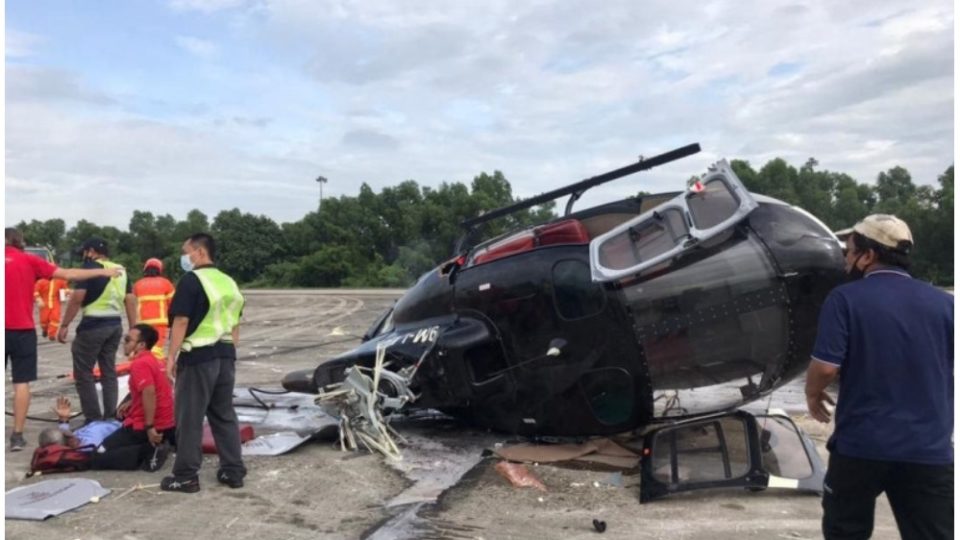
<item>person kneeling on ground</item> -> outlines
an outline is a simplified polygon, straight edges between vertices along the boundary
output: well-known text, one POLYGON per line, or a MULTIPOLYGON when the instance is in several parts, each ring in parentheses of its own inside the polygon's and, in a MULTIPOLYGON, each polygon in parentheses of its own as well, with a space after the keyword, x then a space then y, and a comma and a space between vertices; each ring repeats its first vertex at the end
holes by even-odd
POLYGON ((173 392, 170 382, 151 351, 158 339, 158 332, 149 325, 140 323, 131 328, 123 339, 123 348, 126 356, 132 358, 129 380, 130 400, 120 405, 117 415, 123 417, 123 426, 104 440, 93 456, 93 469, 131 470, 138 468, 151 472, 161 469, 169 453, 171 445, 175 445, 175 430, 173 392))

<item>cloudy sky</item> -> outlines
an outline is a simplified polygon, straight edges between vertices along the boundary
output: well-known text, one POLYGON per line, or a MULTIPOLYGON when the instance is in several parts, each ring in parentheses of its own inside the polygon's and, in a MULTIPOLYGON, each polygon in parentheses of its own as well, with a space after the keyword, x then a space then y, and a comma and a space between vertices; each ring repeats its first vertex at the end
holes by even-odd
POLYGON ((717 158, 743 158, 758 166, 778 155, 798 166, 813 155, 823 167, 872 182, 878 172, 898 164, 910 169, 916 183, 932 183, 953 161, 953 7, 951 1, 817 0, 791 2, 718 0, 698 2, 616 0, 552 2, 486 0, 479 2, 268 0, 106 0, 90 3, 7 0, 5 34, 6 222, 63 217, 70 226, 79 219, 125 227, 134 208, 182 217, 194 207, 212 216, 230 207, 291 222, 317 207, 317 175, 329 178, 324 195, 355 195, 362 181, 377 189, 410 179, 432 186, 444 181, 468 181, 482 171, 502 170, 519 196, 530 196, 692 142, 700 142, 705 152, 655 171, 623 179, 588 193, 578 208, 638 191, 674 190, 717 158))

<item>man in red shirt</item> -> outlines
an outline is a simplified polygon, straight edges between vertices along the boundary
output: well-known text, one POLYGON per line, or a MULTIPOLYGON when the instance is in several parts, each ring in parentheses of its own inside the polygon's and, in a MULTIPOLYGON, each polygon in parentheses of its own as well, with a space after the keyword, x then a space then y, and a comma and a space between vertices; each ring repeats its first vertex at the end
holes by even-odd
POLYGON ((151 350, 158 340, 158 333, 151 325, 140 323, 131 328, 123 339, 123 349, 126 356, 132 358, 129 380, 130 400, 123 403, 118 409, 118 415, 123 417, 123 426, 104 440, 94 453, 92 466, 96 469, 130 470, 140 468, 152 472, 159 470, 163 465, 169 452, 170 443, 174 441, 175 429, 173 391, 169 380, 151 350))
POLYGON ((10 451, 21 451, 27 443, 22 435, 30 402, 29 382, 37 380, 37 342, 36 329, 33 317, 35 284, 38 279, 58 278, 70 281, 80 281, 101 277, 113 277, 123 274, 122 268, 84 270, 80 269, 63 269, 40 258, 24 252, 24 240, 21 232, 14 228, 5 228, 5 360, 12 365, 12 379, 14 390, 14 427, 10 439, 10 451))

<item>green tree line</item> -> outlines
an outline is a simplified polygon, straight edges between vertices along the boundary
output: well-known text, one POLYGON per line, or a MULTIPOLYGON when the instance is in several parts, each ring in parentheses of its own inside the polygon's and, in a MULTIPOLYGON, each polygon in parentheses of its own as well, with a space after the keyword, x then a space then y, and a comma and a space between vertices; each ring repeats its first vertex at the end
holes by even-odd
MULTIPOLYGON (((405 287, 440 262, 451 257, 458 238, 462 235, 460 221, 517 201, 506 178, 498 171, 476 176, 469 185, 460 182, 444 183, 437 187, 420 186, 411 179, 376 193, 365 183, 356 195, 324 199, 322 207, 295 222, 278 224, 271 218, 234 209, 221 211, 210 221, 204 213, 192 209, 182 221, 168 214, 156 216, 146 211, 134 211, 126 231, 82 220, 68 230, 62 219, 18 223, 29 244, 51 247, 62 264, 76 263, 69 254, 89 236, 102 236, 111 245, 112 259, 128 268, 133 278, 139 277, 144 260, 154 256, 164 261, 167 276, 179 278, 180 245, 189 234, 203 230, 215 235, 219 246, 218 265, 246 287, 405 287)), ((894 213, 910 223, 916 243, 913 274, 939 285, 953 285, 953 165, 937 178, 939 189, 928 185, 915 186, 908 171, 898 166, 879 174, 875 185, 858 182, 846 174, 817 169, 818 163, 812 158, 798 169, 777 157, 755 171, 747 161, 734 160, 731 165, 750 191, 769 195, 809 210, 834 230, 845 229, 872 212, 894 213)), ((553 202, 490 223, 482 233, 486 237, 555 217, 553 202)))

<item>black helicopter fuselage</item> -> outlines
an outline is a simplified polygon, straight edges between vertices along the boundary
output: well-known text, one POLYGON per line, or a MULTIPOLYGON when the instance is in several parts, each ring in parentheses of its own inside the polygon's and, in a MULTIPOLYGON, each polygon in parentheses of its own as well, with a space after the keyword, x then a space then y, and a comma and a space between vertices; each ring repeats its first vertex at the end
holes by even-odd
MULTIPOLYGON (((385 345, 389 370, 413 373, 410 386, 419 397, 411 406, 438 409, 478 426, 524 435, 571 436, 612 434, 635 429, 665 418, 688 417, 732 409, 767 394, 803 371, 810 357, 819 309, 827 293, 842 277, 843 259, 839 242, 825 226, 803 210, 757 195, 755 208, 729 228, 652 267, 613 279, 596 279, 589 243, 625 220, 654 208, 670 195, 629 199, 589 209, 476 246, 457 258, 423 275, 371 329, 359 347, 321 364, 311 373, 290 374, 283 384, 289 389, 314 391, 342 380, 346 367, 373 365, 378 345, 385 345)), ((628 230, 632 252, 648 248, 659 240, 645 237, 639 226, 628 230)))

